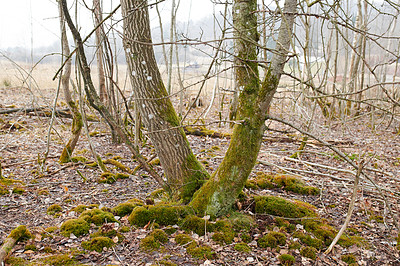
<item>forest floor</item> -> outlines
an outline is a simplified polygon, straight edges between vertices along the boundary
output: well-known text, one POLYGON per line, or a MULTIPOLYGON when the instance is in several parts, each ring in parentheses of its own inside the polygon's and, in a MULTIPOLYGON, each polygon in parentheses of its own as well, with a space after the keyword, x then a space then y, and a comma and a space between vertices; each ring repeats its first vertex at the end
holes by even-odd
MULTIPOLYGON (((332 253, 325 255, 323 249, 318 252, 315 260, 301 256, 298 249, 289 249, 288 242, 278 248, 260 248, 255 241, 269 229, 266 223, 274 218, 263 215, 258 215, 246 209, 240 211, 253 216, 258 225, 252 231, 251 251, 247 253, 240 252, 234 249, 235 244, 242 241, 237 235, 232 244, 220 245, 213 241, 211 231, 204 236, 190 235, 198 242, 210 246, 215 253, 212 259, 197 259, 186 253, 185 248, 176 244, 172 234, 160 250, 144 252, 139 246, 140 242, 149 232, 148 228, 130 226, 128 221, 127 217, 117 217, 120 223, 113 223, 113 227, 129 226, 130 231, 123 233, 124 239, 113 247, 100 252, 92 251, 82 252, 81 242, 90 237, 63 237, 56 231, 49 233, 52 237, 43 237, 43 231, 52 226, 59 228, 64 221, 80 216, 71 209, 79 205, 99 204, 99 208, 104 207, 112 208, 121 203, 133 198, 144 200, 159 186, 142 170, 112 184, 97 183, 97 179, 101 174, 100 170, 79 162, 60 165, 58 161, 64 142, 68 139, 71 120, 66 118, 57 118, 48 139, 49 118, 18 113, 7 115, 0 115, 0 157, 3 176, 23 182, 6 186, 10 192, 0 196, 0 245, 14 228, 21 224, 26 225, 34 237, 26 242, 18 243, 11 252, 11 257, 21 258, 35 265, 42 263, 44 258, 61 254, 74 254, 76 262, 88 265, 156 265, 206 265, 279 265, 278 255, 288 253, 296 257, 295 265, 348 265, 340 259, 347 254, 354 254, 359 265, 400 265, 399 251, 396 246, 398 232, 394 223, 399 221, 400 140, 394 125, 387 127, 386 119, 377 116, 376 127, 372 131, 369 118, 365 116, 357 120, 345 122, 333 122, 329 125, 315 126, 313 132, 345 153, 357 164, 363 158, 368 176, 382 191, 378 191, 364 176, 359 187, 353 215, 349 227, 366 241, 362 244, 345 248, 337 245, 332 253), (56 216, 47 214, 47 208, 53 204, 61 205, 62 211, 56 216), (48 147, 49 152, 45 164, 40 163, 48 147), (24 188, 22 194, 12 192, 15 187, 24 188), (35 245, 35 250, 26 249, 27 245, 35 245)), ((300 195, 280 189, 244 190, 247 194, 272 195, 308 202, 316 207, 316 212, 338 230, 344 222, 352 193, 355 170, 331 150, 317 141, 310 139, 303 153, 296 159, 290 158, 300 145, 302 136, 287 126, 272 121, 266 132, 257 163, 251 175, 253 177, 259 172, 274 174, 281 173, 296 175, 308 185, 318 187, 321 192, 318 196, 300 195)), ((105 125, 97 122, 90 122, 91 140, 96 151, 104 159, 118 156, 120 162, 132 170, 137 166, 126 146, 113 143, 105 125)), ((218 167, 229 144, 229 138, 213 138, 188 135, 189 141, 195 154, 211 173, 218 167)), ((0 108, 21 107, 30 100, 29 95, 20 88, 0 89, 0 108)), ((92 160, 88 139, 83 135, 74 153, 92 160)), ((140 151, 147 159, 156 155, 148 142, 140 151)), ((218 128, 216 123, 212 129, 227 132, 228 128, 218 128)), ((161 174, 161 166, 154 167, 161 174)))

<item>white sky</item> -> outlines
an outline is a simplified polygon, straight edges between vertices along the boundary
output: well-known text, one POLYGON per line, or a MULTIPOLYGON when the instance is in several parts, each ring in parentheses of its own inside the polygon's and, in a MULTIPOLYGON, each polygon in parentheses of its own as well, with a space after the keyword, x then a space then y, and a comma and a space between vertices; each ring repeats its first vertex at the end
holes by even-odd
MULTIPOLYGON (((46 46, 50 45, 59 40, 59 25, 57 4, 56 0, 1 0, 0 11, 0 49, 5 49, 9 47, 17 47, 15 46, 30 48, 32 42, 34 47, 46 46)), ((189 16, 193 20, 198 20, 213 13, 213 5, 210 0, 181 0, 177 18, 178 20, 187 21, 189 16), (190 13, 190 4, 192 8, 190 13)), ((170 21, 170 16, 171 0, 167 0, 159 5, 159 7, 164 21, 170 21)), ((80 20, 81 25, 83 25, 83 29, 82 34, 85 35, 85 31, 90 32, 92 25, 92 20, 90 14, 86 12, 80 20)), ((104 10, 110 10, 110 6, 119 4, 119 0, 103 0, 104 4, 104 10)), ((75 1, 67 0, 68 5, 72 5, 75 1)), ((86 3, 91 5, 92 0, 86 0, 86 3)), ((150 13, 155 14, 154 7, 150 13)), ((152 20, 156 26, 154 15, 152 20)), ((83 14, 84 8, 81 8, 83 14)), ((223 9, 220 6, 219 10, 223 9)))

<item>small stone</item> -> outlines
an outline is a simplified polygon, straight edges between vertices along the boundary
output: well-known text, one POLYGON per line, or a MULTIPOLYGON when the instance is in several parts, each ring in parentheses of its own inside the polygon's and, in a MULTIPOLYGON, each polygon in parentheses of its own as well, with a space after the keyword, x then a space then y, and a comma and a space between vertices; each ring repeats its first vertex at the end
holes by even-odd
POLYGON ((251 263, 254 262, 254 258, 252 257, 247 257, 246 260, 251 263))

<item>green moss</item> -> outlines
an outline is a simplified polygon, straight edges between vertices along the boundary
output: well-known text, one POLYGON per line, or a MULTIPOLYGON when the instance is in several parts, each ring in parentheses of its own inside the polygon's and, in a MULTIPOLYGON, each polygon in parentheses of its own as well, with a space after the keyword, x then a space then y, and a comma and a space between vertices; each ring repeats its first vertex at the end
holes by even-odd
POLYGON ((293 235, 293 237, 297 238, 303 243, 309 246, 313 247, 317 249, 322 249, 324 246, 324 242, 321 240, 317 238, 315 238, 307 234, 305 234, 301 232, 295 232, 293 235))
POLYGON ((160 188, 160 189, 155 190, 152 192, 151 193, 149 196, 149 198, 156 199, 158 198, 162 198, 165 194, 165 193, 164 189, 160 188))
POLYGON ((247 232, 249 231, 256 226, 256 224, 253 217, 249 215, 243 214, 239 212, 235 212, 230 215, 229 220, 232 225, 234 230, 238 232, 247 232))
POLYGON ((246 233, 244 235, 243 233, 240 237, 242 241, 246 243, 250 243, 252 240, 252 238, 250 234, 246 233))
POLYGON ((11 238, 12 238, 18 241, 23 241, 32 238, 32 236, 28 229, 27 229, 25 225, 19 225, 18 227, 12 230, 8 237, 11 238))
POLYGON ((316 252, 317 252, 316 248, 312 247, 309 247, 308 246, 301 248, 300 253, 303 257, 311 258, 309 259, 315 260, 316 258, 316 252))
POLYGON ((26 252, 26 250, 37 251, 37 249, 35 245, 33 244, 28 244, 30 245, 26 245, 24 249, 26 252))
POLYGON ((43 252, 48 253, 53 253, 57 252, 50 247, 47 246, 43 248, 43 252))
POLYGON ((182 221, 181 228, 184 230, 188 231, 192 231, 200 236, 204 236, 206 229, 208 233, 213 231, 213 226, 210 222, 203 219, 194 215, 189 215, 182 221))
POLYGON ((301 248, 301 244, 299 242, 295 241, 291 241, 289 244, 289 249, 299 250, 301 248))
POLYGON ((188 206, 176 206, 160 205, 155 206, 150 206, 146 207, 140 206, 134 208, 132 212, 128 218, 130 224, 138 226, 144 226, 150 222, 154 221, 160 225, 174 225, 178 223, 181 219, 187 215, 188 211, 188 206))
POLYGON ((295 259, 292 255, 288 254, 283 254, 278 257, 278 258, 281 264, 281 265, 288 266, 293 265, 295 263, 295 259))
POLYGON ((103 172, 99 178, 97 180, 98 183, 104 183, 111 184, 117 181, 116 175, 110 172, 103 172))
POLYGON ((115 207, 111 209, 112 213, 115 215, 122 217, 126 215, 127 215, 131 214, 134 208, 138 206, 138 204, 137 203, 129 202, 126 202, 118 204, 116 207, 115 207))
POLYGON ((341 256, 341 260, 347 263, 348 264, 354 264, 352 263, 356 264, 357 262, 357 261, 356 257, 352 254, 346 254, 348 255, 343 255, 341 256))
POLYGON ((193 245, 189 245, 187 249, 186 248, 187 253, 194 257, 199 259, 203 259, 208 258, 206 259, 211 259, 214 257, 215 253, 215 252, 212 251, 211 247, 204 245, 199 246, 193 245))
POLYGON ((88 241, 83 241, 81 245, 84 249, 93 251, 102 252, 103 250, 103 248, 108 248, 113 246, 114 244, 114 243, 110 238, 101 236, 100 237, 96 237, 88 241))
POLYGON ((160 165, 160 161, 159 158, 155 158, 157 159, 152 160, 149 164, 153 166, 158 165, 160 165))
POLYGON ((159 265, 170 266, 176 266, 178 265, 168 260, 162 260, 158 262, 159 265))
POLYGON ((216 232, 212 237, 213 240, 222 245, 223 244, 231 244, 234 238, 235 234, 233 227, 229 220, 223 219, 225 220, 220 220, 216 222, 211 230, 216 231, 216 232))
POLYGON ((105 165, 106 164, 111 164, 115 166, 116 168, 121 170, 122 171, 126 172, 130 174, 133 174, 133 171, 128 167, 124 165, 120 162, 116 161, 118 160, 111 159, 107 159, 103 161, 105 165))
POLYGON ((75 157, 71 157, 70 160, 73 162, 80 162, 84 163, 88 161, 88 159, 82 156, 73 156, 75 157))
POLYGON ((42 261, 46 264, 56 266, 71 265, 75 265, 77 264, 75 260, 69 256, 65 254, 63 255, 56 255, 44 258, 42 261))
POLYGON ((175 242, 179 245, 186 245, 186 244, 194 241, 189 235, 185 234, 179 234, 175 236, 175 242))
POLYGON ((62 212, 62 208, 61 206, 57 204, 52 204, 54 205, 50 205, 47 209, 47 214, 50 215, 55 215, 57 213, 62 212))
POLYGON ((15 184, 19 184, 23 185, 24 183, 21 181, 13 179, 7 178, 1 178, 0 180, 0 184, 6 186, 12 185, 15 184))
POLYGON ((146 251, 151 251, 159 249, 161 244, 159 243, 161 242, 156 241, 154 237, 152 236, 147 236, 141 240, 140 243, 140 248, 146 251))
POLYGON ((0 185, 0 195, 5 195, 9 194, 9 192, 6 186, 2 185, 0 185))
POLYGON ((178 229, 172 226, 166 226, 168 227, 164 228, 164 231, 169 235, 170 235, 176 232, 177 230, 178 229))
POLYGON ((60 230, 62 235, 66 237, 70 237, 71 233, 78 237, 86 234, 89 232, 90 224, 85 220, 81 218, 77 218, 79 219, 71 219, 64 222, 61 226, 60 230))
POLYGON ((167 243, 168 241, 168 236, 163 230, 159 229, 156 229, 154 230, 149 234, 154 237, 155 240, 160 242, 161 243, 167 243))
POLYGON ((317 217, 316 213, 308 206, 304 203, 297 201, 291 201, 284 199, 280 197, 272 196, 254 196, 255 204, 255 213, 268 214, 286 218, 300 218, 308 216, 311 217, 317 217))
POLYGON ((30 264, 29 261, 26 260, 22 258, 14 257, 7 257, 4 262, 5 262, 6 265, 15 266, 26 266, 30 264))
POLYGON ((121 226, 118 231, 121 233, 126 233, 132 230, 131 229, 129 226, 121 226))
POLYGON ((89 205, 79 205, 75 207, 72 209, 70 210, 80 214, 84 212, 87 209, 91 209, 98 208, 99 205, 97 204, 93 204, 89 205))
POLYGON ((22 187, 15 187, 14 189, 13 187, 12 193, 14 194, 18 194, 20 195, 24 193, 25 191, 26 190, 22 187))
POLYGON ((270 248, 275 248, 279 245, 285 245, 286 241, 286 237, 283 233, 279 232, 276 232, 272 231, 257 240, 258 246, 262 247, 263 248, 272 247, 270 248))
POLYGON ((359 236, 354 236, 342 235, 338 241, 338 244, 342 246, 343 247, 347 248, 351 246, 356 245, 360 247, 365 246, 366 246, 365 239, 359 236))
POLYGON ((50 226, 52 227, 48 227, 44 230, 48 233, 52 233, 56 231, 57 229, 58 231, 58 227, 54 226, 50 226))
POLYGON ((98 209, 90 209, 92 210, 87 210, 82 213, 79 217, 81 219, 83 219, 89 223, 93 223, 96 225, 101 225, 104 223, 117 222, 117 221, 113 215, 112 213, 108 212, 98 209))
POLYGON ((252 250, 251 249, 246 243, 242 242, 240 243, 235 244, 234 248, 235 250, 241 252, 248 253, 252 250))

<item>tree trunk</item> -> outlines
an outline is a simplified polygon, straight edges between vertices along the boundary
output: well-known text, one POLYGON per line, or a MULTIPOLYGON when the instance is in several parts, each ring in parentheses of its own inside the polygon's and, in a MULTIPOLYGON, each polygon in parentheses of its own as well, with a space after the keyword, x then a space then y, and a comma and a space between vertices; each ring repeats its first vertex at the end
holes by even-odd
POLYGON ((212 216, 218 216, 227 212, 234 203, 242 189, 256 161, 265 127, 265 119, 269 109, 272 98, 275 93, 280 79, 290 46, 296 6, 296 0, 286 0, 277 42, 277 50, 266 73, 265 77, 261 84, 258 75, 257 53, 256 44, 259 38, 256 13, 257 0, 235 0, 233 10, 233 21, 236 32, 235 45, 237 58, 235 64, 237 66, 235 71, 237 85, 240 90, 239 102, 236 119, 242 122, 235 125, 230 145, 220 166, 207 182, 195 195, 190 205, 200 214, 208 214, 212 216))
MULTIPOLYGON (((64 71, 61 78, 61 86, 62 84, 65 99, 72 113, 72 122, 71 131, 72 135, 63 150, 59 159, 59 163, 65 163, 70 161, 70 158, 75 148, 80 136, 83 124, 82 117, 76 104, 72 99, 70 90, 69 89, 69 85, 71 73, 71 58, 65 63, 64 71)), ((58 2, 59 6, 60 19, 61 37, 62 48, 63 54, 63 58, 69 55, 70 51, 68 41, 66 34, 65 24, 64 17, 62 10, 61 2, 58 2)))
MULTIPOLYGON (((97 28, 95 32, 96 38, 96 52, 97 64, 99 83, 99 93, 100 99, 102 102, 106 102, 108 100, 106 87, 105 82, 105 77, 103 63, 103 29, 102 25, 98 27, 97 28)), ((93 7, 94 13, 95 23, 96 27, 102 20, 102 10, 100 2, 100 0, 93 0, 93 7)))
POLYGON ((174 198, 179 198, 186 202, 190 201, 194 193, 204 182, 208 175, 204 168, 197 160, 190 147, 183 130, 180 126, 180 122, 169 98, 161 77, 155 58, 151 40, 149 18, 147 6, 147 1, 137 0, 121 0, 122 13, 124 18, 124 45, 128 66, 134 89, 134 95, 138 104, 139 111, 142 115, 143 124, 147 128, 149 136, 155 148, 174 198))

